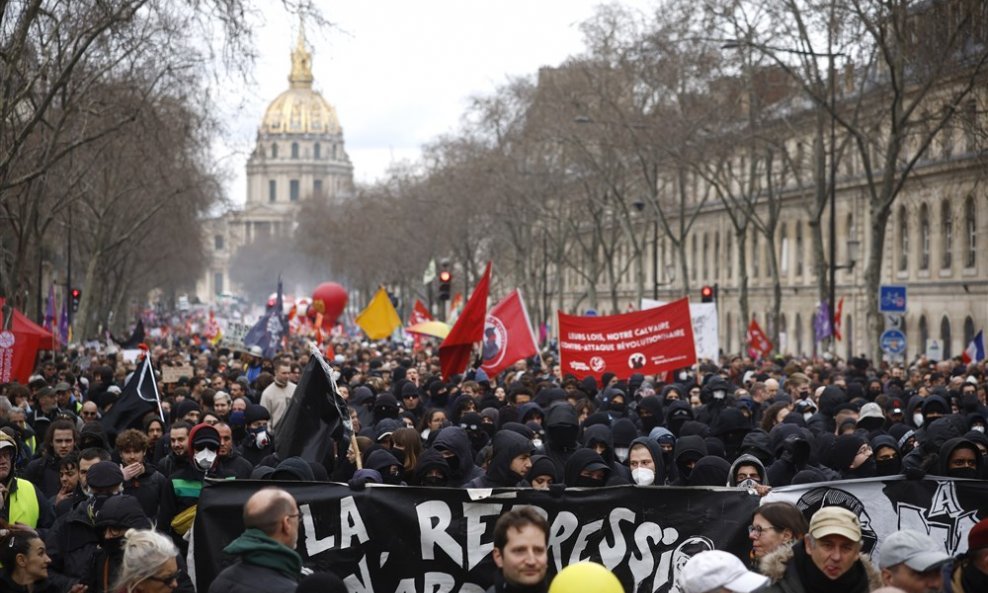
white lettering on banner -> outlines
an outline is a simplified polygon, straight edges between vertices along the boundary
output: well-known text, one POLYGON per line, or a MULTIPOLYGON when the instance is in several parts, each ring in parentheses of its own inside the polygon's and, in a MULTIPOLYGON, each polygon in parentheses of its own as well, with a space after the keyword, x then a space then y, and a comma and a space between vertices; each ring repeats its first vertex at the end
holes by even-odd
POLYGON ((582 553, 586 550, 589 537, 595 533, 599 532, 604 522, 603 520, 598 520, 583 525, 580 530, 576 543, 570 555, 569 565, 590 559, 581 557, 582 553))
POLYGON ((448 557, 458 564, 462 563, 463 555, 461 547, 447 531, 452 521, 451 508, 443 501, 428 501, 415 506, 420 532, 421 553, 424 560, 432 560, 436 558, 434 550, 436 546, 442 549, 448 557))
POLYGON ((580 521, 574 513, 567 511, 561 511, 556 516, 555 520, 551 523, 548 544, 549 549, 552 551, 552 556, 555 561, 557 572, 562 570, 563 566, 562 562, 564 557, 562 547, 563 543, 576 531, 580 521))
MULTIPOLYGON (((366 528, 357 508, 355 500, 351 495, 340 500, 340 550, 354 546, 354 537, 359 544, 365 543, 370 539, 366 528)), ((316 534, 314 521, 309 504, 304 504, 299 507, 305 532, 305 542, 306 552, 310 557, 319 553, 336 548, 336 536, 332 534, 320 540, 316 534)))
POLYGON ((472 570, 493 550, 493 540, 486 542, 480 542, 487 528, 488 523, 492 523, 501 513, 503 505, 486 503, 465 503, 464 508, 464 515, 467 520, 467 536, 466 548, 468 552, 467 570, 472 570), (483 517, 491 517, 492 521, 485 521, 483 517))

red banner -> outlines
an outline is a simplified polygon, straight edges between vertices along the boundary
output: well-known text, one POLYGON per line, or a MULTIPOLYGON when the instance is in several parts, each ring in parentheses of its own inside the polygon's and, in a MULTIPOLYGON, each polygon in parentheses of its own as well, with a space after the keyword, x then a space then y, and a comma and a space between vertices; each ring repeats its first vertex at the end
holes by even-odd
POLYGON ((748 338, 749 346, 748 353, 750 357, 755 358, 765 357, 772 351, 774 346, 767 336, 753 318, 748 327, 748 338))
POLYGON ((573 316, 559 312, 559 344, 562 372, 572 374, 579 378, 590 376, 598 377, 607 372, 613 373, 620 378, 626 378, 635 373, 656 374, 693 365, 697 360, 688 298, 684 298, 660 307, 617 315, 600 317, 573 316))
POLYGON ((527 312, 520 291, 516 289, 491 309, 486 318, 482 348, 482 368, 489 377, 495 376, 518 361, 538 353, 527 312))

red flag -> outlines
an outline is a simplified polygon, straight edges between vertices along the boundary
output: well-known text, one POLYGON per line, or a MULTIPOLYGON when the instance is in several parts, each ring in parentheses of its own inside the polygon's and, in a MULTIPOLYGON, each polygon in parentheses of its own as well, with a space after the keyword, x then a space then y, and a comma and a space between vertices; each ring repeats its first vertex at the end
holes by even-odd
POLYGON ((748 328, 748 340, 749 344, 748 353, 753 358, 757 358, 766 356, 773 350, 773 345, 766 335, 760 327, 756 320, 752 319, 748 328))
POLYGON ((579 378, 590 376, 598 377, 610 371, 622 379, 636 373, 657 374, 693 365, 696 361, 696 351, 688 299, 683 298, 660 307, 616 315, 595 317, 568 315, 558 311, 560 363, 564 373, 571 373, 579 378))
POLYGON ((841 297, 838 302, 835 313, 832 326, 835 339, 839 341, 843 339, 841 328, 842 313, 844 301, 844 297, 841 297))
POLYGON ((492 263, 488 262, 485 272, 449 333, 440 346, 439 352, 442 372, 442 376, 446 379, 454 375, 465 371, 469 363, 471 353, 474 343, 481 341, 483 337, 492 263))
POLYGON ((491 309, 487 316, 484 330, 481 367, 490 378, 495 376, 518 361, 538 353, 529 318, 520 291, 516 289, 491 309))
POLYGON ((409 320, 408 325, 410 326, 427 321, 433 320, 433 318, 426 306, 418 299, 416 299, 409 320))

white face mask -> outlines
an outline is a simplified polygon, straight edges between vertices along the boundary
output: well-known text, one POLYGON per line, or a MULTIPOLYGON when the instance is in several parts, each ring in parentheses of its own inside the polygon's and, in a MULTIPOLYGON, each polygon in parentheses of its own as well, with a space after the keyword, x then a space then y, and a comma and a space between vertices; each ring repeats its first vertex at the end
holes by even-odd
POLYGON ((921 413, 917 413, 913 415, 913 420, 914 424, 918 427, 922 426, 924 421, 923 415, 921 413))
POLYGON ((749 478, 738 483, 737 486, 744 489, 753 489, 760 484, 753 479, 749 478))
POLYGON ((532 444, 533 448, 537 449, 541 449, 543 445, 543 441, 540 439, 536 438, 532 440, 532 444))
POLYGON ((804 420, 805 421, 807 421, 807 423, 814 414, 812 413, 814 412, 806 412, 803 414, 804 420))
POLYGON ((217 452, 209 449, 204 449, 194 454, 194 460, 200 469, 208 469, 211 467, 217 456, 217 452))
POLYGON ((632 470, 632 477, 636 485, 651 485, 654 483, 655 475, 654 471, 648 468, 640 467, 632 470))
POLYGON ((722 390, 715 390, 713 393, 713 398, 716 400, 720 400, 725 399, 726 395, 726 392, 722 390))
POLYGON ((987 431, 984 425, 975 425, 973 426, 972 426, 971 430, 983 433, 987 431))
POLYGON ((270 442, 269 436, 266 430, 262 430, 257 432, 255 437, 255 441, 258 448, 262 448, 267 446, 270 442))
POLYGON ((616 447, 614 451, 615 452, 615 456, 621 463, 625 462, 628 458, 630 449, 622 447, 616 447))

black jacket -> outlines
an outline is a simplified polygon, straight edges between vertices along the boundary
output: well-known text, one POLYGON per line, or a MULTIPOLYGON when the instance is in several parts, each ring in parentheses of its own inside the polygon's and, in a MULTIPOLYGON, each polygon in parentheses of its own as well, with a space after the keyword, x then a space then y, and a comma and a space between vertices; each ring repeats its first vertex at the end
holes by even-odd
POLYGON ((143 511, 147 517, 156 517, 163 497, 167 495, 166 489, 171 485, 165 476, 156 470, 153 465, 145 463, 145 472, 135 478, 124 482, 124 494, 134 496, 140 503, 143 511))
POLYGON ((33 483, 40 494, 49 499, 57 495, 61 487, 58 467, 60 459, 56 458, 53 452, 48 451, 43 455, 29 462, 24 472, 23 477, 33 483))
POLYGON ((513 459, 526 453, 531 454, 533 450, 531 441, 520 434, 509 430, 502 430, 495 434, 493 441, 493 455, 486 474, 470 481, 463 487, 476 488, 515 487, 524 477, 512 472, 510 468, 513 459))
POLYGON ((433 444, 433 448, 440 450, 445 449, 454 453, 456 461, 447 460, 450 464, 451 473, 448 484, 449 487, 461 487, 471 480, 484 475, 483 470, 475 465, 469 438, 465 430, 460 427, 446 427, 439 431, 433 444))

